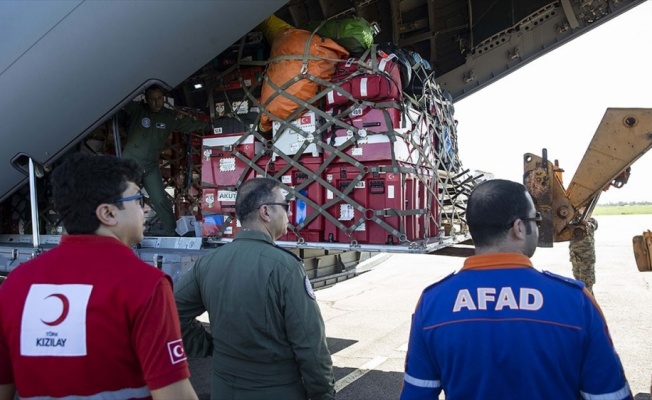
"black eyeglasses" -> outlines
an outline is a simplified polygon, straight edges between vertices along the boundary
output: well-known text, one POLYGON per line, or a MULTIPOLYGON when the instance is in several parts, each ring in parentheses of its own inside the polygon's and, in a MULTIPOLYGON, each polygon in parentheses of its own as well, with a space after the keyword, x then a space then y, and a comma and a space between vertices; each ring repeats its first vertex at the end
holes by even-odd
POLYGON ((536 212, 535 217, 523 218, 518 218, 521 219, 523 221, 535 221, 535 222, 538 228, 539 226, 540 228, 542 220, 542 216, 540 212, 536 212))
POLYGON ((286 214, 289 210, 290 203, 288 202, 284 202, 286 203, 264 203, 259 206, 260 207, 264 205, 277 205, 283 207, 284 211, 285 209, 286 214))
POLYGON ((144 207, 145 203, 145 196, 141 193, 139 191, 139 193, 135 195, 122 198, 116 200, 114 203, 127 202, 127 201, 138 200, 141 207, 144 207))

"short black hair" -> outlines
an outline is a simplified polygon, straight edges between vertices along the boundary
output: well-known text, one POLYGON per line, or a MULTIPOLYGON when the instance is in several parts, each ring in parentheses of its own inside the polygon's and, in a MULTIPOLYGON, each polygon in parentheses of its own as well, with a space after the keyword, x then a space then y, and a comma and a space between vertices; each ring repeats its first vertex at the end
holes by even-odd
POLYGON ((163 94, 165 95, 166 94, 166 90, 161 87, 160 85, 154 84, 146 88, 144 92, 144 93, 146 97, 148 93, 155 90, 159 91, 163 94))
MULTIPOLYGON (((109 155, 96 155, 76 153, 68 157, 59 165, 54 168, 51 175, 52 191, 54 207, 60 216, 65 229, 70 234, 93 234, 101 224, 95 215, 98 205, 105 203, 112 203, 121 198, 123 193, 128 188, 128 182, 133 182, 139 186, 142 176, 142 171, 136 161, 129 159, 124 159, 109 155)), ((122 203, 115 203, 118 207, 122 208, 122 203)))
POLYGON ((245 181, 238 189, 236 199, 236 214, 241 223, 246 223, 251 219, 255 212, 263 203, 273 201, 273 190, 280 186, 280 182, 271 178, 261 177, 245 181))
POLYGON ((527 217, 530 210, 530 204, 525 186, 516 182, 498 179, 493 179, 481 183, 471 192, 467 204, 466 220, 475 246, 489 246, 502 240, 506 235, 511 225, 516 219, 527 217))

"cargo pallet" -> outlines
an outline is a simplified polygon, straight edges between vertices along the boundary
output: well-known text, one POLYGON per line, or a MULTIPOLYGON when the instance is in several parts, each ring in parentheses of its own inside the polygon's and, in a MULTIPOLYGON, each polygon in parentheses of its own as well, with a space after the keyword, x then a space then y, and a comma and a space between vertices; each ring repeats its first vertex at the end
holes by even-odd
MULTIPOLYGON (((421 93, 402 93, 394 99, 357 99, 348 90, 372 75, 389 81, 397 79, 397 72, 382 71, 392 60, 377 60, 374 47, 367 55, 357 59, 338 61, 355 70, 349 77, 332 82, 302 70, 295 80, 308 80, 317 84, 320 91, 309 101, 292 97, 298 108, 284 119, 267 112, 268 102, 261 102, 257 92, 264 83, 273 88, 276 96, 283 96, 292 82, 274 83, 264 71, 272 60, 263 63, 241 61, 226 71, 213 72, 203 78, 210 89, 208 95, 212 119, 221 121, 214 97, 219 98, 241 132, 209 136, 173 134, 161 158, 161 168, 178 217, 191 216, 198 220, 217 215, 224 217, 217 230, 203 237, 184 237, 176 238, 148 236, 134 250, 143 260, 166 271, 175 279, 211 248, 230 242, 237 231, 233 198, 218 212, 211 212, 220 190, 236 192, 241 182, 254 176, 270 176, 280 180, 296 217, 302 209, 301 221, 293 220, 288 233, 276 243, 293 251, 303 258, 313 284, 336 281, 355 274, 355 265, 369 255, 377 253, 456 253, 458 249, 466 255, 470 238, 464 216, 467 197, 479 177, 471 176, 458 159, 453 103, 430 75, 424 80, 421 93), (272 135, 257 130, 262 114, 274 122, 272 135), (215 170, 210 181, 211 161, 216 161, 226 170, 215 170), (244 117, 253 110, 257 111, 253 120, 244 117), (355 192, 362 188, 369 191, 366 197, 355 192), (306 124, 301 122, 307 115, 312 119, 306 124), (256 68, 254 75, 246 68, 256 68)), ((47 196, 48 184, 30 170, 30 189, 20 191, 0 206, 3 222, 0 238, 0 275, 5 275, 22 262, 57 244, 62 228, 47 196)), ((118 154, 123 135, 115 120, 109 120, 80 144, 80 149, 89 152, 118 154)), ((202 118, 207 117, 191 110, 178 110, 202 118)), ((156 219, 150 234, 155 235, 156 219)))

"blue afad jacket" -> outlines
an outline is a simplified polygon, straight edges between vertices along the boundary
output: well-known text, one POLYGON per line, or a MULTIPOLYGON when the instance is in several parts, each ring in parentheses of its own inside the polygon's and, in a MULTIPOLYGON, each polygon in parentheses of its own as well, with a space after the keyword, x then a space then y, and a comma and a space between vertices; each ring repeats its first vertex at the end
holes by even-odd
POLYGON ((448 400, 491 399, 556 399, 617 400, 633 398, 619 359, 615 351, 604 319, 592 296, 584 290, 581 282, 533 269, 529 258, 519 254, 504 253, 468 257, 460 271, 425 289, 413 315, 401 399, 436 399, 443 389, 448 400))

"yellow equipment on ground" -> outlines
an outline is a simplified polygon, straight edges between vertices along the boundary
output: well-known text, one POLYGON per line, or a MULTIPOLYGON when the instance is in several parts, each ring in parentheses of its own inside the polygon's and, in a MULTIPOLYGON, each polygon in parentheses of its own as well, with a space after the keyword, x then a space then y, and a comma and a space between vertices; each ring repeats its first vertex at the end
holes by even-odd
MULTIPOLYGON (((539 231, 539 247, 552 247, 553 242, 569 241, 573 237, 580 237, 585 234, 585 222, 589 219, 601 193, 610 187, 620 188, 627 183, 631 165, 652 147, 652 109, 620 108, 608 108, 592 139, 576 172, 568 187, 564 188, 562 180, 562 170, 556 160, 554 164, 548 160, 547 150, 543 149, 542 157, 529 153, 524 154, 524 183, 543 219, 539 231)), ((634 250, 639 271, 652 271, 652 260, 650 256, 652 245, 652 233, 648 232, 634 238, 634 250)))
POLYGON ((652 271, 652 232, 649 230, 640 235, 634 236, 633 241, 634 254, 639 271, 644 272, 648 272, 652 271))

